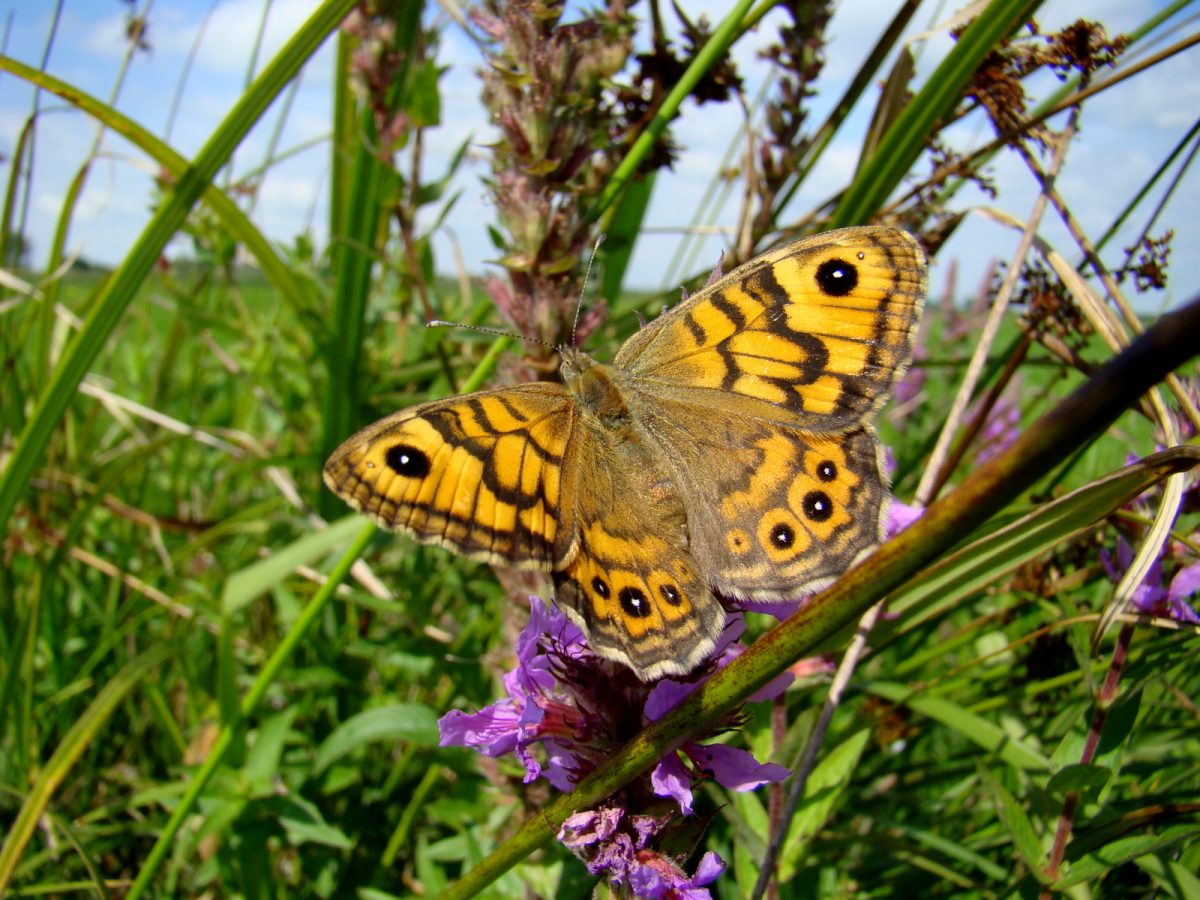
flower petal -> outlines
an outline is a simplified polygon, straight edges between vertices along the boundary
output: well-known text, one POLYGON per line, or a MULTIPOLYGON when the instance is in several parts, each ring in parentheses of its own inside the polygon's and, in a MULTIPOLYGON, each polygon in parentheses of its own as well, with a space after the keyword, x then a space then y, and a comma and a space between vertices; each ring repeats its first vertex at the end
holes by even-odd
POLYGON ((902 531, 918 519, 924 513, 924 508, 918 505, 905 504, 894 499, 890 505, 887 518, 886 535, 889 538, 902 531))
POLYGON ((1179 570, 1172 579, 1167 594, 1169 600, 1183 600, 1200 591, 1200 561, 1189 565, 1179 570))
POLYGON ((696 688, 696 683, 684 683, 671 678, 663 678, 656 683, 649 693, 644 704, 643 713, 647 721, 655 721, 673 709, 696 688))
POLYGON ((510 701, 503 700, 474 714, 452 709, 439 720, 439 746, 460 746, 471 747, 488 756, 497 757, 513 751, 517 747, 519 714, 510 701))
POLYGON ((748 751, 722 744, 701 745, 689 742, 683 749, 701 771, 709 775, 726 788, 738 791, 752 790, 765 783, 782 781, 790 775, 790 770, 783 766, 772 763, 759 763, 748 751))
POLYGON ((709 851, 701 858, 693 875, 690 880, 689 887, 699 887, 713 882, 725 870, 725 862, 715 851, 709 851))
POLYGON ((690 788, 690 777, 686 768, 675 753, 671 753, 657 764, 651 774, 651 784, 655 794, 661 797, 670 797, 675 799, 684 815, 691 815, 693 798, 690 788))

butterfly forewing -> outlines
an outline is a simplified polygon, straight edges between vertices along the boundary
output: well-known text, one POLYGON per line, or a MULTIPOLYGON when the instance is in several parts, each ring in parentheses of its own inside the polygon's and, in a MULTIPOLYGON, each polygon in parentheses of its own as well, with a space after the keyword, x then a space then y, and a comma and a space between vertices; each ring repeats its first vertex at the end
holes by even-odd
POLYGON ((328 487, 357 509, 374 517, 384 527, 407 532, 424 541, 441 544, 472 558, 549 571, 569 550, 573 533, 569 505, 564 512, 562 498, 575 492, 567 480, 578 470, 568 457, 576 408, 561 385, 537 383, 434 402, 397 413, 361 431, 337 449, 326 464, 324 475, 328 487))
POLYGON ((800 241, 754 259, 704 289, 633 336, 618 355, 614 366, 627 372, 630 384, 646 392, 687 397, 691 403, 715 410, 730 410, 812 429, 834 431, 846 429, 873 411, 908 361, 914 325, 921 308, 926 285, 924 254, 907 233, 889 227, 843 229, 800 241))

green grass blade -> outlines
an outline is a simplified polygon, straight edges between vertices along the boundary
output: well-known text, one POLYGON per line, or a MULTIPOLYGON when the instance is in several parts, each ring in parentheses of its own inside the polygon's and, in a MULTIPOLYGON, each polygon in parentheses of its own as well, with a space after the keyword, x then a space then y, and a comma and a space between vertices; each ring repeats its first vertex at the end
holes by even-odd
POLYGON ((303 24, 231 110, 160 207, 97 298, 80 332, 73 338, 16 444, 0 483, 0 528, 7 530, 9 520, 50 439, 89 367, 102 349, 168 240, 184 222, 185 216, 269 104, 352 8, 355 0, 327 0, 303 24))
POLYGON ((889 607, 895 612, 904 614, 904 627, 912 627, 1001 578, 1029 560, 1071 538, 1172 474, 1190 469, 1200 463, 1200 447, 1185 446, 1171 449, 1148 457, 1042 506, 999 530, 975 541, 935 564, 894 596, 889 607))
POLYGON ((602 277, 599 293, 612 304, 620 297, 624 280, 636 242, 642 231, 645 217, 653 192, 656 177, 653 173, 638 181, 630 184, 606 220, 603 227, 604 241, 598 254, 603 263, 602 277))
POLYGON ((149 651, 134 659, 109 681, 70 729, 38 775, 0 848, 0 895, 8 888, 24 849, 57 790, 117 706, 135 686, 174 652, 172 647, 163 645, 149 651))
POLYGON ((365 710, 340 723, 318 747, 311 774, 316 777, 334 762, 370 742, 387 741, 391 743, 404 741, 427 747, 437 746, 439 736, 436 715, 428 706, 408 703, 397 703, 365 710))
POLYGON ((835 211, 829 226, 835 228, 865 223, 884 202, 917 160, 929 136, 937 129, 939 122, 948 117, 958 103, 964 88, 985 55, 1029 17, 1041 5, 1039 0, 993 0, 972 23, 887 132, 875 154, 849 188, 835 211))
POLYGON ((809 174, 821 159, 842 126, 868 87, 877 80, 879 70, 908 25, 920 4, 917 0, 905 0, 895 14, 884 32, 879 38, 826 119, 815 132, 801 162, 796 176, 778 198, 772 217, 778 218, 805 182, 809 174))
MULTIPOLYGON (((360 368, 372 271, 383 252, 382 244, 387 238, 386 222, 391 213, 391 195, 399 176, 380 159, 375 119, 376 111, 371 103, 362 103, 356 129, 351 133, 340 130, 335 139, 342 142, 353 136, 354 163, 349 172, 334 170, 334 200, 344 204, 346 208, 331 212, 331 222, 340 227, 330 235, 335 283, 333 312, 328 342, 325 348, 329 378, 324 397, 321 459, 325 459, 362 422, 360 368)), ((398 113, 412 100, 408 90, 411 62, 419 51, 421 2, 398 7, 395 46, 405 63, 394 75, 388 98, 388 110, 398 113)), ((319 504, 323 515, 332 519, 342 505, 329 491, 321 491, 319 504)), ((348 115, 346 107, 334 111, 348 115)))
POLYGON ((222 594, 221 605, 224 616, 230 615, 277 586, 300 566, 309 564, 327 555, 331 548, 358 533, 366 521, 358 515, 348 515, 323 530, 307 533, 290 544, 276 550, 267 558, 251 565, 229 576, 222 594))
MULTIPOLYGON (((139 148, 176 179, 180 179, 189 168, 188 160, 143 127, 100 100, 54 77, 9 58, 0 56, 0 71, 7 71, 55 95, 103 123, 106 128, 118 134, 139 148)), ((232 239, 242 244, 255 259, 269 282, 289 301, 293 308, 303 308, 305 288, 271 243, 227 194, 210 183, 205 188, 201 198, 219 219, 223 228, 232 239)))
POLYGON ((34 119, 30 118, 22 127, 11 154, 9 165, 10 176, 6 186, 3 206, 0 212, 0 265, 16 269, 21 260, 17 258, 20 254, 17 242, 23 239, 21 235, 14 233, 13 229, 18 193, 22 175, 25 169, 25 159, 32 138, 34 119))
POLYGON ((183 823, 194 811, 202 792, 225 759, 233 744, 233 739, 245 721, 255 710, 312 625, 324 611, 336 589, 376 533, 375 525, 366 525, 333 568, 326 582, 319 588, 292 627, 277 646, 241 702, 239 714, 235 719, 224 723, 205 761, 198 769, 144 862, 126 900, 136 900, 143 895, 168 854, 183 823))
POLYGON ((999 817, 1011 837, 1014 849, 1028 871, 1036 877, 1040 875, 1040 865, 1043 854, 1042 847, 1032 822, 1023 807, 1012 794, 1000 781, 993 772, 983 765, 979 765, 978 770, 982 782, 991 794, 999 817))
POLYGON ((1021 742, 992 722, 943 697, 918 694, 909 686, 895 683, 873 682, 865 685, 864 690, 882 697, 894 703, 903 704, 922 715, 926 716, 957 732, 990 753, 994 753, 1010 766, 1036 772, 1049 773, 1052 767, 1049 758, 1036 749, 1021 742))
POLYGON ((595 205, 589 212, 593 218, 601 217, 630 181, 657 141, 704 74, 721 59, 735 39, 742 33, 742 25, 753 4, 753 0, 738 0, 671 90, 647 127, 637 138, 627 155, 616 168, 595 205))
POLYGON ((778 862, 778 883, 783 884, 792 879, 807 855, 812 842, 820 830, 841 805, 852 782, 854 773, 871 736, 870 729, 863 728, 853 733, 838 745, 824 753, 805 784, 804 796, 789 827, 778 862))

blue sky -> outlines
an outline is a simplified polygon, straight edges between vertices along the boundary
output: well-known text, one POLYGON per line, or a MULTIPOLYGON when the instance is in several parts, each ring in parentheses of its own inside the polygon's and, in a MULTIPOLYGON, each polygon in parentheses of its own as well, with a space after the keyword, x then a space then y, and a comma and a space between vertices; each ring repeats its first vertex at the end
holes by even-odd
MULTIPOLYGON (((194 154, 243 89, 265 0, 155 0, 150 12, 150 53, 135 55, 117 100, 119 110, 163 136, 187 55, 207 18, 198 52, 169 134, 169 142, 184 155, 194 154)), ((1096 237, 1200 114, 1200 56, 1193 49, 1091 101, 1058 186, 1092 237, 1096 237)), ((743 121, 738 105, 686 107, 674 133, 684 150, 675 171, 660 175, 646 233, 636 250, 628 282, 638 287, 669 288, 687 274, 714 264, 724 240, 709 236, 688 272, 667 272, 665 265, 743 121)), ((478 99, 477 52, 452 24, 444 34, 444 125, 428 133, 426 178, 437 176, 456 147, 471 138, 473 148, 461 179, 462 197, 435 243, 439 269, 453 271, 455 241, 470 272, 479 273, 494 254, 485 230, 495 216, 481 190, 489 131, 478 99)), ((331 54, 328 45, 308 65, 282 130, 280 150, 313 145, 271 168, 260 189, 252 217, 271 238, 286 243, 307 228, 322 243, 327 181, 331 54)), ((150 215, 153 165, 123 140, 107 134, 70 234, 69 248, 87 258, 112 265, 123 257, 150 215)), ((125 53, 124 20, 129 5, 117 0, 66 0, 47 67, 52 74, 104 99, 111 95, 125 53)), ((67 186, 96 138, 96 125, 51 97, 43 98, 37 133, 35 178, 27 222, 35 261, 44 259, 67 186)), ((849 0, 839 5, 812 119, 819 122, 890 15, 893 5, 870 0, 849 0)), ((1172 223, 1177 230, 1170 291, 1143 304, 1148 309, 1184 301, 1200 286, 1199 176, 1193 171, 1181 185, 1155 232, 1172 223)), ((939 290, 952 259, 958 263, 958 293, 972 293, 992 259, 1008 259, 1018 235, 979 214, 971 214, 940 258, 932 283, 939 290)), ((1116 31, 1132 29, 1161 4, 1134 0, 1048 0, 1038 18, 1046 31, 1087 14, 1116 31)), ((869 108, 854 115, 794 204, 798 214, 842 184, 854 167, 869 108)), ((41 61, 54 3, 0 0, 0 13, 9 26, 6 53, 32 65, 41 61)), ((1012 153, 998 158, 991 169, 1001 193, 996 205, 1023 220, 1032 208, 1036 190, 1022 163, 1012 153)), ((0 151, 8 158, 32 108, 32 92, 17 78, 0 77, 0 151)), ((316 5, 314 0, 273 0, 259 67, 316 5)), ((233 170, 238 177, 262 166, 281 111, 278 103, 237 152, 233 170)), ((752 97, 766 73, 754 52, 769 40, 772 29, 766 26, 736 49, 752 97)), ((919 80, 945 53, 950 41, 942 33, 916 44, 919 80)), ((962 147, 982 143, 992 135, 979 120, 959 126, 954 137, 962 147)), ((1040 233, 1075 259, 1062 226, 1048 213, 1040 233)), ((931 29, 953 4, 925 4, 912 31, 931 29)), ((736 222, 737 189, 714 223, 728 228, 736 222)), ((723 5, 684 3, 690 15, 708 8, 710 19, 718 18, 723 5)), ((1138 214, 1112 249, 1131 241, 1144 218, 1138 214)), ((958 202, 965 210, 992 200, 964 193, 958 202)), ((170 245, 175 255, 190 250, 184 239, 170 245)))

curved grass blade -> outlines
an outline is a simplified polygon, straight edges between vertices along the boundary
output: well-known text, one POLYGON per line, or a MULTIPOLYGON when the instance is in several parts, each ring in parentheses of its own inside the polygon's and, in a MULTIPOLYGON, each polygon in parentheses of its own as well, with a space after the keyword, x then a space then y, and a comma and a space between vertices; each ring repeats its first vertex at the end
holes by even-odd
POLYGON ((89 367, 99 354, 171 235, 182 225, 186 215, 266 108, 353 7, 355 0, 327 0, 302 25, 230 111, 144 229, 137 241, 97 297, 83 327, 70 343, 15 446, 7 468, 0 479, 0 529, 7 529, 8 522, 45 448, 89 367))
POLYGON ((1033 512, 971 543, 936 563, 891 597, 889 608, 902 616, 902 625, 906 630, 938 615, 1042 553, 1072 538, 1172 474, 1187 471, 1200 463, 1200 447, 1180 446, 1147 457, 1040 507, 1033 512))
POLYGON ((835 211, 829 226, 835 228, 865 223, 886 200, 918 158, 928 137, 937 127, 939 122, 949 116, 958 102, 964 87, 985 55, 1029 17, 1040 4, 1040 0, 993 0, 958 39, 955 46, 888 130, 874 155, 848 189, 835 211))
MULTIPOLYGON (((140 125, 98 99, 71 85, 7 57, 0 56, 0 71, 6 71, 25 79, 60 98, 103 123, 106 128, 120 135, 145 153, 177 180, 187 171, 189 163, 187 159, 140 125)), ((268 240, 228 195, 210 183, 204 190, 201 199, 219 219, 225 231, 254 257, 270 284, 297 309, 304 308, 304 287, 268 240)))
POLYGON ((228 616, 243 608, 259 596, 273 589, 298 568, 325 557, 334 546, 350 538, 366 524, 366 520, 357 515, 348 515, 324 529, 307 533, 291 543, 272 552, 270 556, 233 573, 227 580, 221 596, 222 615, 228 616))
POLYGON ((38 775, 0 848, 0 895, 4 894, 11 881, 18 862, 41 817, 46 811, 57 789, 70 773, 73 766, 90 745, 119 703, 156 667, 166 660, 175 651, 171 646, 162 645, 144 653, 131 661, 108 682, 66 734, 38 775))

